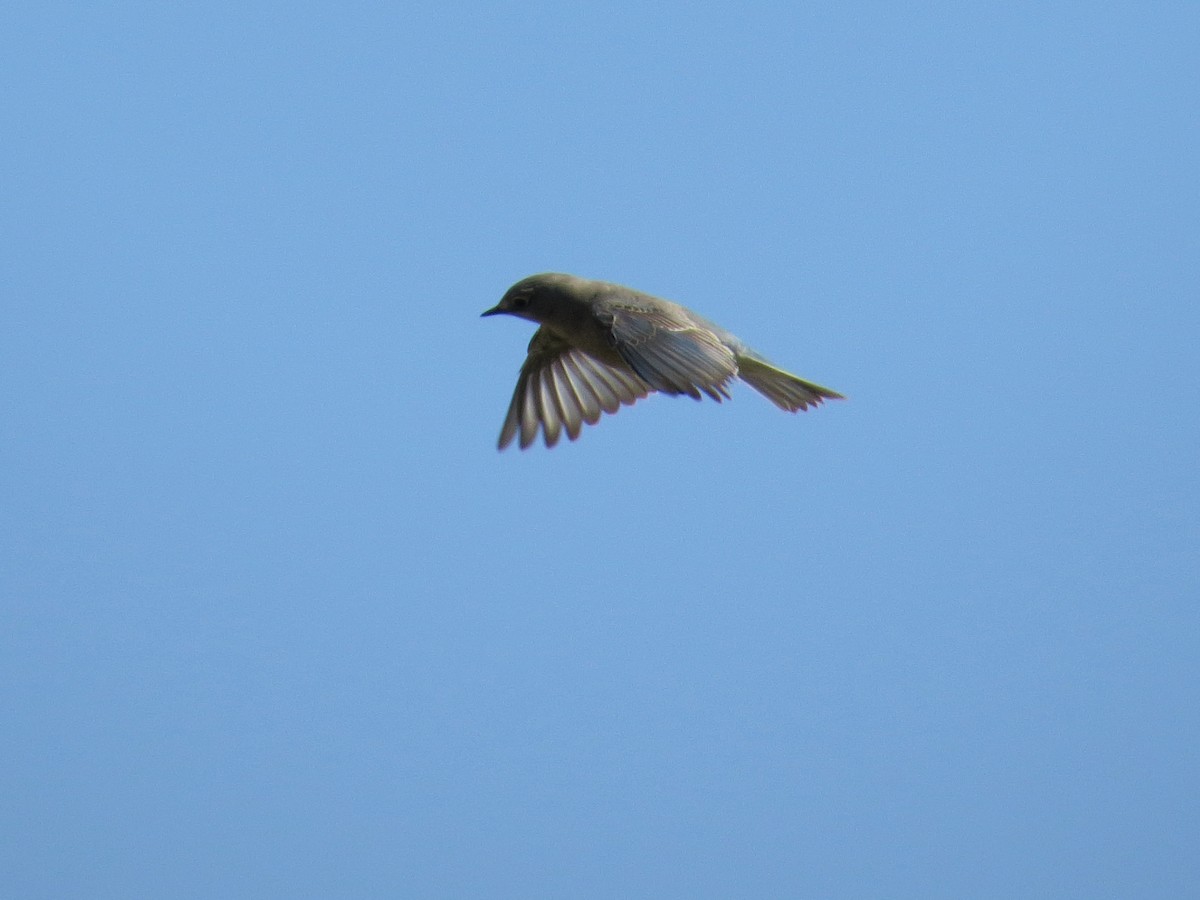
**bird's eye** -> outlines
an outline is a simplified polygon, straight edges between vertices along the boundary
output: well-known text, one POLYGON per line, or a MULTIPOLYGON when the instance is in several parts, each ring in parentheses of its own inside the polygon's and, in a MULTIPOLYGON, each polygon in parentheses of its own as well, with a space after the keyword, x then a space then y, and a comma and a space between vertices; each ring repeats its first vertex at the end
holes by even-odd
POLYGON ((523 309, 528 307, 530 301, 528 295, 518 295, 512 299, 512 305, 514 309, 523 309))

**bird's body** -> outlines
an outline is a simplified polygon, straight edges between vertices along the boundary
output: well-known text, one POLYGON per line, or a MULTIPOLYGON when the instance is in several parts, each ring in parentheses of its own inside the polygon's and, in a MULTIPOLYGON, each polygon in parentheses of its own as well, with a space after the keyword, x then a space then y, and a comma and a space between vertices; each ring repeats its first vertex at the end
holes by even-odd
POLYGON ((524 278, 508 290, 498 305, 483 315, 510 314, 539 323, 530 345, 498 442, 502 450, 519 434, 522 450, 530 445, 541 428, 547 446, 555 446, 563 429, 572 441, 580 434, 582 423, 595 424, 602 412, 613 413, 652 392, 729 400, 728 386, 735 377, 740 377, 782 409, 792 412, 818 405, 825 399, 843 399, 840 394, 778 369, 732 334, 679 304, 615 284, 553 272, 524 278))

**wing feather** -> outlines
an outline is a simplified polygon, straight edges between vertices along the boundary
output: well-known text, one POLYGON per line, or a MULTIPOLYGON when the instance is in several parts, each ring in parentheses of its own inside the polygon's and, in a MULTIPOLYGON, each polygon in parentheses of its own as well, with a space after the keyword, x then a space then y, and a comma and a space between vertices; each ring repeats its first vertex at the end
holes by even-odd
POLYGON ((699 400, 702 393, 718 401, 729 398, 728 384, 737 374, 737 360, 733 351, 714 333, 679 314, 655 308, 614 305, 611 309, 613 346, 639 377, 656 390, 673 395, 685 394, 699 400))
POLYGON ((564 430, 570 440, 575 440, 583 428, 581 423, 596 424, 602 411, 611 414, 647 395, 653 389, 636 374, 608 364, 567 343, 543 327, 534 334, 499 436, 498 447, 504 450, 516 437, 522 450, 535 442, 540 429, 547 447, 555 446, 564 430))

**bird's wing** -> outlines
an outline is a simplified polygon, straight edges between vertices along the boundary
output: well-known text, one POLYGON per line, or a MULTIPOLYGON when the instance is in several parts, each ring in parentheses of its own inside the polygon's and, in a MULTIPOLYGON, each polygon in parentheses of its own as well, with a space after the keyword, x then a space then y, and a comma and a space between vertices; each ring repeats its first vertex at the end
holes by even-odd
POLYGON ((614 348, 638 375, 654 389, 669 394, 685 394, 701 400, 701 391, 718 401, 729 398, 728 384, 738 371, 735 353, 711 331, 680 316, 646 306, 610 303, 605 312, 612 317, 611 328, 614 348))
POLYGON ((652 389, 633 373, 606 364, 572 346, 543 326, 532 337, 499 438, 498 447, 503 450, 519 433, 519 445, 523 450, 535 440, 540 426, 547 447, 554 447, 564 429, 572 442, 578 437, 583 423, 596 424, 602 412, 615 413, 622 404, 629 405, 649 394, 652 389))

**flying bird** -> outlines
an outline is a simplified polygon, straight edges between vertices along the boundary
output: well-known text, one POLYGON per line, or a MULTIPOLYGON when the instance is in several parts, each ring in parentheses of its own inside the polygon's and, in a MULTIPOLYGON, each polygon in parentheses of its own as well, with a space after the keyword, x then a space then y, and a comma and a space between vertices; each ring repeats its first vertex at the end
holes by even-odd
POLYGON ((580 435, 583 421, 595 425, 602 412, 612 414, 655 391, 670 395, 687 395, 699 401, 705 394, 718 402, 730 398, 729 386, 737 376, 785 411, 794 412, 820 405, 825 399, 844 399, 843 395, 779 369, 732 334, 679 304, 616 284, 557 273, 531 275, 513 285, 496 306, 481 315, 507 314, 537 322, 497 444, 502 451, 518 436, 522 450, 534 442, 540 429, 547 447, 554 447, 564 430, 572 442, 580 435))

